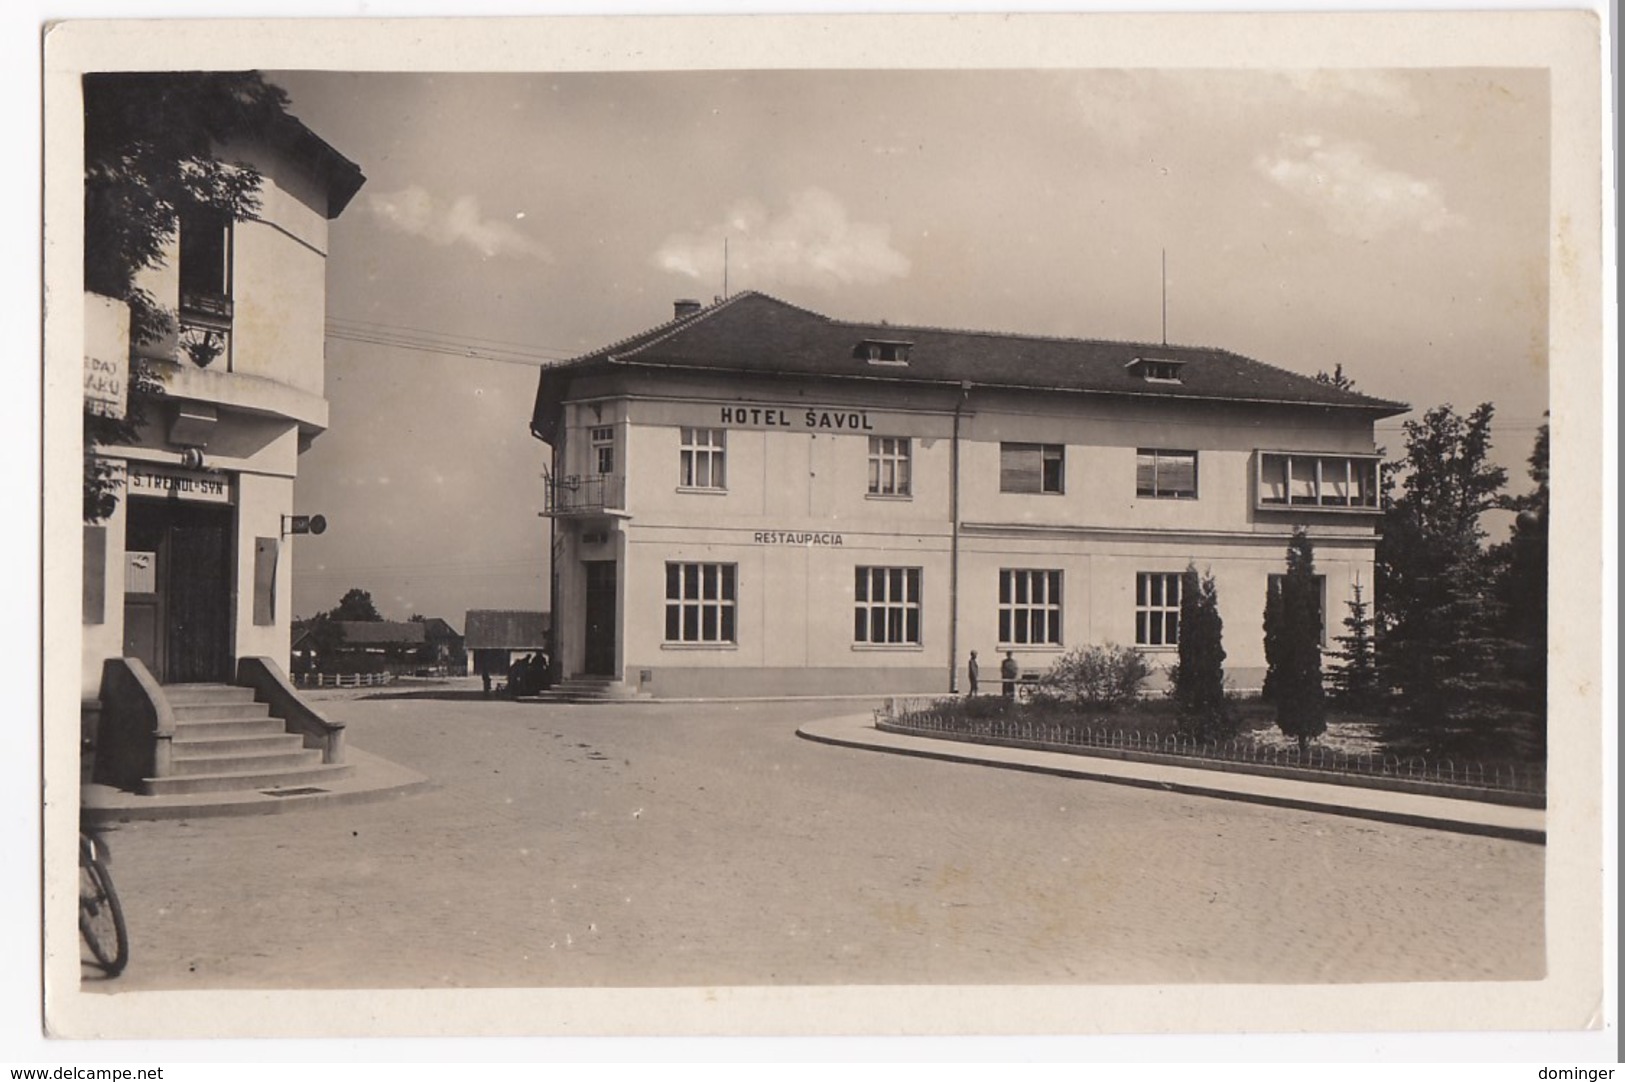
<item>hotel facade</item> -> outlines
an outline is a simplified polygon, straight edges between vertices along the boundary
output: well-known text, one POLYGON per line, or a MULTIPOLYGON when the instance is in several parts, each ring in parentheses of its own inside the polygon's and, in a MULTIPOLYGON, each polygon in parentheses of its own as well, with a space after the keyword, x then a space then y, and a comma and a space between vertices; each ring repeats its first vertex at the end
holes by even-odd
POLYGON ((1041 672, 1066 650, 1105 642, 1140 648, 1161 678, 1177 657, 1180 575, 1191 563, 1217 581, 1231 684, 1257 689, 1264 673, 1262 614, 1270 576, 1284 573, 1287 541, 1296 526, 1313 537, 1327 633, 1332 635, 1356 583, 1371 584, 1381 486, 1372 423, 1407 409, 1217 349, 1037 337, 838 321, 750 291, 709 306, 680 301, 670 322, 542 373, 531 431, 552 449, 544 512, 553 520, 553 622, 559 674, 654 697, 891 693, 937 694, 965 690, 968 653, 977 651, 986 686, 1009 651, 1025 673, 1041 672))

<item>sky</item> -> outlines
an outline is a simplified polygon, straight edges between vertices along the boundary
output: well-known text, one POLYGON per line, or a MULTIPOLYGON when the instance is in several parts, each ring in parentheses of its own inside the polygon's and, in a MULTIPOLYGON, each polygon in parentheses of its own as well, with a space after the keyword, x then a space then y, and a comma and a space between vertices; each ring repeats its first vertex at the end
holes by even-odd
MULTIPOLYGON (((727 292, 755 289, 839 319, 1154 342, 1162 338, 1164 283, 1168 342, 1222 347, 1307 375, 1341 366, 1362 391, 1415 406, 1497 404, 1496 450, 1516 492, 1529 486, 1523 467, 1547 403, 1549 98, 1545 73, 1535 69, 1139 70, 745 71, 532 74, 268 72, 292 97, 291 111, 365 171, 367 183, 330 230, 327 385, 331 426, 301 459, 295 510, 327 516, 329 532, 297 539, 294 608, 300 616, 331 608, 349 587, 367 589, 385 617, 441 616, 460 629, 468 608, 546 608, 547 520, 540 518, 547 448, 527 432, 540 366, 590 351, 670 319, 675 298, 713 299, 727 292)), ((1403 417, 1380 423, 1377 442, 1397 453, 1403 417)))

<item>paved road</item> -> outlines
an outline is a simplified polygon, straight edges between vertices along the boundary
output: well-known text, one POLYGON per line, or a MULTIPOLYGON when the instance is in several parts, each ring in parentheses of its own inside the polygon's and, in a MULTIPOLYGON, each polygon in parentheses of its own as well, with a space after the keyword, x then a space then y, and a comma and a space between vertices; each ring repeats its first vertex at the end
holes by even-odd
POLYGON ((123 824, 109 838, 133 934, 133 963, 112 988, 623 986, 795 983, 1306 982, 1536 978, 1543 973, 1543 849, 1536 845, 819 745, 794 736, 798 722, 851 710, 851 704, 644 705, 616 708, 397 698, 327 702, 356 745, 431 775, 436 788, 402 800, 264 817, 123 824))

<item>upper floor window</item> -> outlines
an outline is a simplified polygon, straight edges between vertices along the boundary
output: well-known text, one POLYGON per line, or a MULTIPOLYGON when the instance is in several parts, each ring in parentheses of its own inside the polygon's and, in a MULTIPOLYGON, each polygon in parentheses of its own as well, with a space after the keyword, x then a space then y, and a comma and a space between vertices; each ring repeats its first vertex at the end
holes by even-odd
POLYGON ((669 643, 709 643, 730 644, 736 642, 736 565, 713 563, 682 563, 668 562, 666 566, 665 641, 669 643))
POLYGON ((179 224, 179 318, 177 322, 177 346, 198 367, 207 367, 222 356, 229 356, 233 311, 231 295, 231 249, 232 229, 230 217, 213 211, 195 210, 182 213, 179 224))
POLYGON ((230 318, 229 302, 231 295, 231 222, 229 216, 217 212, 200 210, 182 213, 179 226, 179 258, 180 304, 182 309, 230 318))
POLYGON ((1135 642, 1137 646, 1177 646, 1179 639, 1180 606, 1183 574, 1179 572, 1139 572, 1136 577, 1136 625, 1135 642))
POLYGON ((1308 507, 1327 509, 1377 510, 1379 506, 1380 465, 1375 456, 1326 455, 1294 452, 1260 452, 1258 456, 1258 506, 1265 508, 1308 507))
POLYGON ((1185 362, 1156 358, 1137 358, 1128 365, 1129 371, 1147 382, 1182 384, 1182 369, 1185 362))
POLYGON ((686 488, 711 489, 726 489, 726 430, 719 429, 682 427, 680 431, 680 486, 686 488))
POLYGON ((859 343, 854 354, 872 365, 878 365, 902 367, 907 366, 912 343, 906 341, 884 340, 866 340, 859 343))
POLYGON ((590 438, 593 467, 597 474, 613 474, 615 470, 615 429, 611 426, 603 426, 590 429, 590 438))
POLYGON ((1001 647, 1033 644, 1046 645, 1061 645, 1061 570, 1002 569, 1000 573, 998 641, 1001 647))
POLYGON ((1193 451, 1150 449, 1140 448, 1137 453, 1136 490, 1138 496, 1155 498, 1195 499, 1197 495, 1197 453, 1193 451))
POLYGON ((875 645, 921 645, 921 568, 859 566, 855 568, 854 643, 875 645))
POLYGON ((868 491, 869 495, 906 497, 911 495, 911 439, 906 437, 880 437, 870 436, 868 443, 868 491))
POLYGON ((1063 446, 1025 443, 1000 443, 1000 491, 1010 493, 1047 493, 1058 494, 1064 492, 1065 453, 1063 446))

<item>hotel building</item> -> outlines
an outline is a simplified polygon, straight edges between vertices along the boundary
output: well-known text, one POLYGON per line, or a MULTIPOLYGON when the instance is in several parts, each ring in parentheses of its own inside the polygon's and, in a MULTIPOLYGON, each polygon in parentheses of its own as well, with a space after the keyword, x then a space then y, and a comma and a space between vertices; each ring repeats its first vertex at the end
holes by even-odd
POLYGON ((710 305, 679 301, 671 322, 542 372, 531 430, 552 449, 544 513, 552 518, 555 663, 562 677, 595 678, 605 689, 663 697, 862 693, 943 693, 964 689, 967 654, 978 651, 985 685, 1010 651, 1026 674, 1043 671, 1066 649, 1108 642, 1141 648, 1159 674, 1177 659, 1180 575, 1189 564, 1216 576, 1232 685, 1257 689, 1264 673, 1262 618, 1269 576, 1284 573, 1286 544, 1295 526, 1310 531, 1323 588, 1322 618, 1334 628, 1356 583, 1371 584, 1381 486, 1372 423, 1407 409, 1219 349, 895 326, 837 320, 749 291, 710 305))

